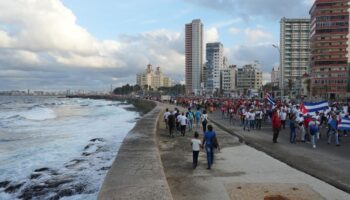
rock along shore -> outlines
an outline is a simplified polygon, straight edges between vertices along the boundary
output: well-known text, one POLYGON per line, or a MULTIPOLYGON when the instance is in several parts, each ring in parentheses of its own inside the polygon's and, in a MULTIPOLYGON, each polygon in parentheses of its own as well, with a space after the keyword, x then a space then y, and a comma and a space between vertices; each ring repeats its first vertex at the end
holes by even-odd
POLYGON ((80 98, 103 99, 120 101, 124 101, 135 106, 135 110, 143 114, 143 118, 139 119, 135 126, 128 134, 125 138, 111 167, 107 174, 98 196, 98 199, 102 200, 123 199, 149 199, 172 200, 172 196, 167 182, 157 145, 156 134, 158 126, 158 122, 163 109, 160 105, 152 101, 137 99, 126 97, 106 95, 106 96, 95 95, 91 96, 84 95, 82 96, 66 96, 69 98, 80 98))

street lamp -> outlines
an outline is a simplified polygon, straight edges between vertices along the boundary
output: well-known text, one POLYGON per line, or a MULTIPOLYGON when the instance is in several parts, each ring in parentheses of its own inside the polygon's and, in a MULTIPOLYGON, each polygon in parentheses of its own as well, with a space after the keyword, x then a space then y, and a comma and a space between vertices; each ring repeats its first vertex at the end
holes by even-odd
POLYGON ((281 92, 280 90, 281 95, 281 99, 284 95, 284 82, 283 69, 281 61, 281 51, 278 45, 274 44, 272 44, 272 47, 276 48, 278 51, 280 58, 279 62, 280 70, 279 68, 280 72, 280 80, 281 78, 280 82, 281 84, 280 83, 281 90, 280 88, 281 92))

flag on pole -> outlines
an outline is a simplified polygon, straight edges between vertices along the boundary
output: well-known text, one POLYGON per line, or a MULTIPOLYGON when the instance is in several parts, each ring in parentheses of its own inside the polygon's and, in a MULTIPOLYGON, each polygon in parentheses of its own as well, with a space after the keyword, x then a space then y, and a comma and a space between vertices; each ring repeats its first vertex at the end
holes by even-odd
POLYGON ((305 114, 315 115, 316 112, 318 112, 326 110, 329 108, 329 105, 327 101, 322 101, 320 102, 313 103, 311 102, 304 102, 301 106, 300 108, 302 113, 305 114))
POLYGON ((271 105, 275 105, 276 103, 276 101, 271 97, 272 96, 268 93, 265 94, 265 99, 267 99, 267 100, 271 105))
POLYGON ((346 131, 350 130, 350 118, 342 118, 340 124, 338 126, 338 130, 346 130, 346 131))

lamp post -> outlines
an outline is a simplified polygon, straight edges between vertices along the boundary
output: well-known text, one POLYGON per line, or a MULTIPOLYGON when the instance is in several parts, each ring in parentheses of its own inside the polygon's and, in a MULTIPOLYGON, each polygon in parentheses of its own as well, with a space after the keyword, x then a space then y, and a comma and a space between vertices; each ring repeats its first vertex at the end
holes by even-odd
POLYGON ((280 87, 281 87, 280 90, 281 98, 283 98, 284 94, 284 83, 283 68, 281 62, 281 51, 278 45, 274 44, 272 44, 273 47, 277 49, 280 57, 279 61, 280 73, 280 84, 281 82, 280 87))

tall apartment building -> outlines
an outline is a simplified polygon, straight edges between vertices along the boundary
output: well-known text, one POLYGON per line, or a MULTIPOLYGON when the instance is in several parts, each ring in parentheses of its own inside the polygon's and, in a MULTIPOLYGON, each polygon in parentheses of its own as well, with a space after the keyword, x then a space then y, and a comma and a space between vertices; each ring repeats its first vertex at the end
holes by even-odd
POLYGON ((275 68, 276 67, 272 68, 271 77, 271 82, 274 83, 279 83, 280 72, 279 67, 275 68))
POLYGON ((199 19, 195 19, 190 23, 185 25, 185 70, 186 92, 188 94, 196 94, 194 95, 200 94, 202 90, 201 85, 203 73, 203 25, 199 19))
POLYGON ((136 79, 137 85, 143 87, 147 86, 152 88, 152 89, 156 90, 160 87, 170 87, 172 86, 170 78, 163 75, 162 71, 160 69, 158 66, 154 72, 153 68, 151 64, 149 64, 146 69, 144 73, 137 74, 136 79))
POLYGON ((311 59, 310 63, 311 67, 311 95, 316 96, 338 98, 346 97, 348 90, 347 86, 349 81, 349 46, 349 8, 350 0, 316 0, 310 10, 311 22, 310 38, 311 44, 311 59))
POLYGON ((235 90, 237 85, 237 69, 236 65, 230 65, 222 70, 222 88, 224 92, 231 92, 235 90))
POLYGON ((262 86, 262 73, 260 69, 255 65, 250 64, 242 67, 237 70, 237 88, 240 89, 249 89, 247 90, 253 89, 257 90, 261 88, 262 86))
POLYGON ((212 93, 216 91, 216 90, 220 90, 222 89, 221 84, 221 72, 223 68, 224 62, 223 50, 223 46, 221 42, 216 42, 214 43, 207 43, 206 46, 206 59, 207 61, 205 67, 206 67, 205 72, 205 76, 204 85, 206 92, 212 93))
POLYGON ((296 94, 300 93, 301 83, 301 76, 308 72, 309 68, 310 50, 310 42, 309 38, 310 26, 310 19, 294 19, 282 18, 280 22, 280 61, 281 59, 280 67, 280 71, 279 84, 280 88, 287 89, 285 88, 292 89, 292 93, 296 94), (292 88, 288 88, 288 84, 292 83, 292 88))

